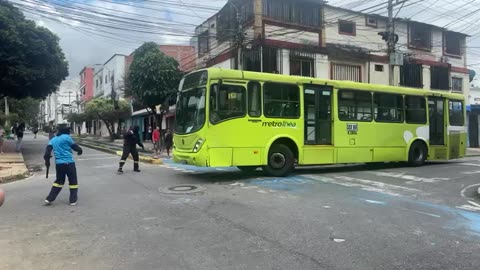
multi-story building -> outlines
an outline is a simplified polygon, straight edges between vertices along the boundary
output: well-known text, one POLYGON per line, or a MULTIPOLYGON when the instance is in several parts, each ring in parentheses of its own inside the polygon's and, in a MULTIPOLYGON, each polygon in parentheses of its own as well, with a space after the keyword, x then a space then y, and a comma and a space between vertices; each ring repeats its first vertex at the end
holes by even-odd
POLYGON ((74 112, 78 112, 77 101, 79 97, 79 82, 72 80, 64 80, 60 85, 57 90, 57 91, 49 95, 40 105, 40 113, 43 125, 55 125, 59 124, 66 123, 66 116, 70 113, 74 112))
MULTIPOLYGON (((333 6, 321 1, 301 0, 231 0, 216 14, 197 27, 195 33, 197 57, 197 67, 219 67, 305 76, 379 84, 389 84, 389 60, 387 56, 387 46, 379 32, 386 31, 387 17, 362 13, 333 6)), ((396 42, 396 51, 403 60, 400 65, 394 67, 393 74, 394 85, 459 92, 463 92, 467 98, 469 87, 469 77, 466 61, 466 35, 433 25, 407 20, 395 19, 396 42)))

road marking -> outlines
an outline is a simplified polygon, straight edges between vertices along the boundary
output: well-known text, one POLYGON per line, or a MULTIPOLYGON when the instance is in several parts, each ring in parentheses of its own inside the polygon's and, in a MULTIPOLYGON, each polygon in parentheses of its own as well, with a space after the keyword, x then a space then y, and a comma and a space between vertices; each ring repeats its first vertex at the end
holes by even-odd
POLYGON ((112 164, 108 165, 101 165, 95 166, 92 168, 109 168, 116 167, 119 165, 117 164, 112 164))
POLYGON ((243 183, 236 182, 229 185, 234 186, 238 186, 243 187, 246 185, 243 183))
POLYGON ((93 158, 77 159, 77 161, 83 161, 96 160, 111 159, 117 159, 119 158, 115 156, 113 157, 107 157, 97 158, 93 158))
POLYGON ((450 178, 445 178, 441 177, 433 178, 429 178, 419 177, 411 175, 408 175, 404 173, 383 172, 369 172, 379 176, 385 176, 389 177, 398 178, 415 182, 433 183, 443 181, 447 181, 452 179, 450 178))
POLYGON ((416 213, 421 214, 433 217, 440 218, 442 217, 439 215, 429 213, 415 210, 412 210, 416 213))
POLYGON ((464 210, 473 211, 480 211, 480 207, 478 207, 470 205, 463 205, 461 206, 457 206, 456 208, 464 210))
POLYGON ((480 170, 476 170, 478 171, 473 171, 461 172, 462 174, 471 175, 476 174, 480 174, 480 170))
POLYGON ((382 205, 386 205, 386 204, 385 202, 372 200, 365 199, 364 201, 369 202, 367 203, 382 205))
POLYGON ((476 203, 472 201, 468 201, 469 203, 475 206, 480 208, 480 204, 476 203))
POLYGON ((467 189, 469 189, 475 187, 480 186, 480 184, 474 184, 469 186, 468 186, 462 189, 461 194, 462 197, 464 198, 471 199, 467 197, 466 197, 465 193, 467 189))
POLYGON ((465 166, 471 166, 480 167, 480 164, 472 163, 457 163, 457 164, 465 166))

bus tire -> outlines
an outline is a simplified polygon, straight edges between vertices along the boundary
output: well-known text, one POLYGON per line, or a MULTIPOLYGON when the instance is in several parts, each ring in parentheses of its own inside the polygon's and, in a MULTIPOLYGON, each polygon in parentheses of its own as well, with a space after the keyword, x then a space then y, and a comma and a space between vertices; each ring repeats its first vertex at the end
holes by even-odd
POLYGON ((428 151, 426 146, 423 142, 419 141, 415 141, 410 147, 408 158, 408 164, 415 167, 424 165, 426 159, 428 154, 427 151, 428 151))
POLYGON ((251 173, 255 172, 258 167, 259 166, 237 166, 237 168, 241 171, 245 173, 251 173))
POLYGON ((281 177, 286 176, 293 171, 294 167, 295 158, 293 153, 290 148, 282 144, 275 144, 270 147, 268 158, 268 164, 262 168, 268 175, 277 177, 281 177))

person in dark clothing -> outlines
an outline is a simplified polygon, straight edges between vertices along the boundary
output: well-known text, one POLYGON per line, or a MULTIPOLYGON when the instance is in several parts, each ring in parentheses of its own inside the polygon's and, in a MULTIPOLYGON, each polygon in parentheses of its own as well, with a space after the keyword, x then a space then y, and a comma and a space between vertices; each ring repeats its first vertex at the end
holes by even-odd
POLYGON ((117 172, 119 173, 123 173, 123 167, 129 155, 131 154, 133 158, 134 162, 134 172, 140 172, 139 165, 139 158, 138 151, 136 147, 137 143, 144 150, 144 146, 140 140, 139 127, 135 126, 133 129, 131 128, 125 133, 123 137, 124 139, 123 150, 121 159, 119 163, 119 168, 117 172))
POLYGON ((19 152, 21 151, 21 149, 23 138, 25 128, 25 124, 23 123, 21 123, 16 129, 17 142, 16 145, 16 151, 19 152))
POLYGON ((165 137, 165 145, 167 152, 168 157, 170 157, 170 150, 173 145, 173 135, 170 130, 171 129, 167 129, 167 131, 165 137))
POLYGON ((36 139, 37 138, 38 128, 36 127, 33 128, 34 138, 36 139))
POLYGON ((76 144, 70 136, 70 127, 63 127, 59 129, 59 134, 50 140, 44 154, 45 166, 50 166, 51 151, 53 150, 55 156, 56 170, 56 179, 49 194, 45 200, 45 205, 50 205, 56 198, 60 192, 64 184, 67 175, 68 178, 70 191, 70 197, 69 201, 72 206, 76 205, 78 198, 78 183, 75 163, 72 154, 72 149, 78 153, 78 155, 82 155, 83 151, 81 147, 76 144))

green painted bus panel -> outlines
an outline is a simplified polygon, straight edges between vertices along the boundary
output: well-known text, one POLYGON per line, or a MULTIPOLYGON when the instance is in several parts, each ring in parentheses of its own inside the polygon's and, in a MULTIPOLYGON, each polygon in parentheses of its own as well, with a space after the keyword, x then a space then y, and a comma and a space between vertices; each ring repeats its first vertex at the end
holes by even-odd
MULTIPOLYGON (((277 140, 286 138, 294 142, 294 146, 298 153, 298 164, 303 165, 367 162, 398 161, 407 161, 410 144, 417 139, 429 143, 430 129, 428 124, 386 123, 356 120, 343 121, 339 120, 338 99, 338 89, 349 89, 361 91, 389 93, 424 97, 431 96, 445 97, 445 106, 449 99, 464 100, 463 95, 445 92, 380 85, 365 84, 346 81, 337 81, 272 74, 210 68, 206 94, 205 123, 202 129, 190 134, 174 134, 174 160, 200 166, 230 166, 267 165, 269 147, 277 140), (245 116, 230 119, 214 124, 209 121, 210 87, 211 83, 230 85, 245 85, 247 81, 268 82, 298 84, 300 93, 300 117, 296 119, 267 118, 263 114, 258 117, 245 116), (304 85, 328 85, 333 87, 331 115, 332 115, 331 145, 304 145, 305 138, 304 101, 304 85), (192 151, 199 139, 205 142, 197 154, 192 151)), ((429 146, 429 160, 446 160, 465 156, 466 148, 466 127, 452 127, 445 125, 445 146, 429 146)), ((263 93, 260 102, 263 110, 263 93)), ((445 123, 449 120, 446 112, 445 123)), ((320 132, 320 124, 315 131, 320 132)), ((372 108, 372 118, 375 113, 372 108)))

